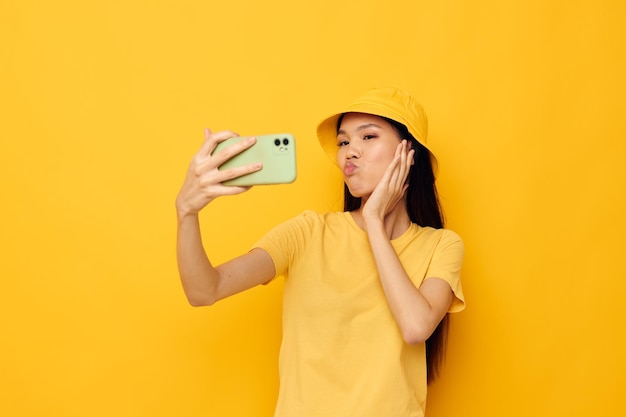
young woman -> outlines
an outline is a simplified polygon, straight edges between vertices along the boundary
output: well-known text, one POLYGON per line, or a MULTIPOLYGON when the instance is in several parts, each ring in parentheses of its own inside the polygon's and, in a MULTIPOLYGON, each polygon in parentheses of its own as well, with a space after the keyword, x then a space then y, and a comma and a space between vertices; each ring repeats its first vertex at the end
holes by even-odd
POLYGON ((412 96, 400 90, 390 88, 370 90, 342 111, 324 120, 317 128, 321 145, 342 171, 345 184, 345 211, 321 214, 308 211, 276 227, 255 244, 251 251, 219 266, 213 266, 203 250, 197 213, 217 197, 245 192, 248 188, 222 186, 223 181, 262 169, 257 163, 219 172, 218 167, 232 156, 254 144, 254 137, 211 156, 217 144, 235 134, 230 132, 207 133, 205 142, 193 160, 177 200, 178 224, 178 264, 184 290, 191 305, 210 305, 221 299, 270 280, 279 275, 285 276, 283 304, 283 337, 280 356, 280 388, 275 417, 334 416, 411 417, 424 416, 427 384, 435 375, 445 346, 445 325, 448 313, 463 310, 464 304, 460 275, 463 252, 462 240, 453 232, 444 228, 435 185, 434 170, 435 158, 426 147, 427 122, 425 112, 412 96))

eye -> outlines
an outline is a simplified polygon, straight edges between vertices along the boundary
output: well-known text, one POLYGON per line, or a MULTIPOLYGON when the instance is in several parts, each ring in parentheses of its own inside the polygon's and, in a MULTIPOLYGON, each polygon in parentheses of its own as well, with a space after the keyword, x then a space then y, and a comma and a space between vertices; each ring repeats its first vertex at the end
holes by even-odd
POLYGON ((367 140, 376 138, 377 136, 374 134, 367 134, 363 136, 363 140, 367 140))
POLYGON ((338 140, 337 145, 339 147, 347 145, 349 142, 346 140, 338 140))

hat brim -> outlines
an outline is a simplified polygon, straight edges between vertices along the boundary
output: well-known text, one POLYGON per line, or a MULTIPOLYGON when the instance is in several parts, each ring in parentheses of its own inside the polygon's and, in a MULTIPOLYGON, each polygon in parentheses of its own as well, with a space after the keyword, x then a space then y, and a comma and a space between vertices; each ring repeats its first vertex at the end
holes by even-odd
POLYGON ((417 133, 412 128, 403 117, 385 106, 373 105, 370 103, 355 103, 342 112, 336 113, 322 121, 317 128, 317 133, 318 139, 322 148, 334 164, 338 165, 337 158, 338 147, 337 142, 337 123, 342 115, 348 113, 362 113, 385 117, 396 121, 405 125, 409 131, 418 142, 428 150, 433 168, 433 172, 437 172, 437 160, 435 156, 425 143, 425 140, 417 133))

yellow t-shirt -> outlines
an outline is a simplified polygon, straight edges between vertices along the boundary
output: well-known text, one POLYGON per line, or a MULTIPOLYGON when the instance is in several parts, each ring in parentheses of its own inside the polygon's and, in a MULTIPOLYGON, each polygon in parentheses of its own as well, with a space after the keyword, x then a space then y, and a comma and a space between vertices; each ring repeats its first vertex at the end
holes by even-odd
MULTIPOLYGON (((283 337, 279 361, 280 388, 275 417, 419 417, 424 415, 426 399, 426 371, 425 344, 409 345, 404 342, 386 301, 366 234, 347 212, 321 214, 308 211, 273 229, 254 246, 267 250, 273 261, 278 275, 285 275, 283 306, 283 337)), ((392 242, 402 264, 417 287, 426 278, 441 278, 449 283, 455 295, 450 312, 461 311, 464 305, 460 274, 464 246, 459 236, 450 230, 421 227, 413 224, 405 233, 392 242)))

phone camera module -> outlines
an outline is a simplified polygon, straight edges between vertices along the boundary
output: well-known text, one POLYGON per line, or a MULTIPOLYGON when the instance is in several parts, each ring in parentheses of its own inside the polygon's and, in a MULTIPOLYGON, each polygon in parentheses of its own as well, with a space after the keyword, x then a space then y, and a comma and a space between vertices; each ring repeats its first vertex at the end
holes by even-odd
POLYGON ((275 146, 280 146, 281 143, 280 139, 276 138, 274 142, 275 146))
POLYGON ((289 144, 289 140, 286 138, 284 138, 283 141, 283 145, 287 146, 289 144))

